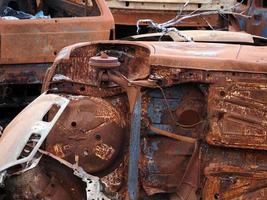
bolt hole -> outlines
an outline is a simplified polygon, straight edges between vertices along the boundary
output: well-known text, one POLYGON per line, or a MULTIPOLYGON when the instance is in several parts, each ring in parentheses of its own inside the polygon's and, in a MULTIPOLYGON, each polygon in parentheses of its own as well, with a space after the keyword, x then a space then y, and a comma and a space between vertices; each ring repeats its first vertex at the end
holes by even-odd
POLYGON ((220 95, 221 97, 225 97, 226 93, 224 91, 220 91, 220 95))
POLYGON ((98 133, 95 137, 96 140, 99 141, 101 140, 101 137, 98 133))
POLYGON ((71 125, 72 127, 76 127, 77 125, 77 123, 76 122, 72 122, 71 125))
POLYGON ((224 113, 223 112, 219 112, 218 114, 218 118, 219 122, 224 116, 224 113))
POLYGON ((85 87, 83 85, 81 88, 80 86, 80 91, 85 91, 85 87))

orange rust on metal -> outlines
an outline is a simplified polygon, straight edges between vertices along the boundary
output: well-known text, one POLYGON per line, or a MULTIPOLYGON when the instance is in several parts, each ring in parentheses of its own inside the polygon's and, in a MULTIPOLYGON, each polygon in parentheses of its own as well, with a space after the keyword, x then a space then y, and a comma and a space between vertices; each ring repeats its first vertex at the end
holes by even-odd
POLYGON ((124 167, 121 163, 116 169, 109 174, 101 178, 101 182, 107 187, 109 191, 107 192, 113 193, 119 190, 122 185, 125 178, 123 175, 125 166, 124 167))
POLYGON ((82 17, 75 17, 55 16, 55 18, 50 19, 16 20, 0 20, 1 49, 0 60, 0 64, 46 63, 53 62, 58 52, 65 46, 79 42, 85 42, 97 40, 109 39, 111 31, 114 29, 114 23, 112 15, 104 0, 93 0, 93 9, 97 10, 99 14, 95 14, 95 11, 92 11, 92 16, 82 17))
POLYGON ((0 35, 1 39, 0 44, 1 48, 0 55, 0 94, 2 94, 0 98, 0 112, 2 113, 0 119, 0 125, 5 126, 9 120, 13 118, 19 111, 40 94, 42 84, 46 71, 50 66, 61 49, 66 46, 79 42, 85 42, 97 40, 104 40, 113 39, 114 25, 113 17, 104 0, 92 0, 86 11, 87 16, 84 16, 83 12, 79 12, 84 6, 72 3, 66 0, 59 0, 47 1, 31 0, 24 1, 18 0, 4 0, 0 2, 0 8, 3 9, 8 5, 19 10, 35 15, 39 10, 43 10, 46 15, 51 15, 51 19, 8 20, 0 19, 0 35), (75 13, 71 15, 64 11, 74 10, 70 8, 74 8, 75 13))
POLYGON ((245 19, 241 17, 235 16, 230 18, 230 30, 243 31, 253 34, 265 37, 267 37, 267 28, 266 30, 267 22, 267 8, 266 1, 262 0, 246 0, 248 1, 243 1, 235 8, 236 12, 238 12, 251 17, 247 19, 245 19))
POLYGON ((107 145, 103 143, 102 144, 98 144, 95 149, 95 155, 103 160, 110 160, 115 152, 115 151, 112 147, 107 145))
POLYGON ((98 56, 95 56, 90 58, 89 63, 89 65, 93 67, 93 68, 100 69, 104 69, 115 68, 120 66, 120 62, 118 62, 118 58, 116 57, 112 57, 107 55, 107 54, 103 52, 99 53, 102 55, 98 56))
POLYGON ((43 156, 43 158, 37 167, 19 176, 14 177, 7 181, 6 185, 9 189, 11 193, 10 198, 19 200, 20 199, 34 199, 39 198, 48 197, 54 200, 64 199, 65 200, 70 200, 77 199, 81 200, 86 199, 86 194, 84 189, 85 185, 79 178, 73 175, 73 171, 62 165, 49 157, 43 156), (38 188, 38 190, 35 189, 38 188))
MULTIPOLYGON (((70 102, 66 109, 67 115, 62 116, 52 131, 53 133, 47 137, 46 148, 52 153, 60 157, 64 154, 64 159, 74 164, 74 159, 76 155, 79 156, 79 165, 91 173, 106 170, 106 167, 113 163, 118 156, 120 150, 121 150, 124 139, 123 131, 125 126, 124 114, 116 109, 110 102, 94 97, 70 97, 70 102), (60 152, 54 150, 54 146, 61 143, 61 146, 68 146, 68 148, 62 148, 60 152), (88 119, 91 123, 89 124, 83 119, 88 119)), ((50 115, 53 116, 53 112, 51 111, 50 115)))
MULTIPOLYGON (((144 10, 129 10, 112 8, 111 11, 114 17, 115 23, 115 24, 122 25, 136 25, 136 22, 141 19, 150 19, 158 23, 162 23, 167 21, 175 17, 177 13, 177 11, 160 11, 156 10, 152 11, 144 10)), ((218 15, 208 15, 210 16, 205 16, 205 18, 196 18, 185 20, 183 23, 177 24, 177 27, 207 27, 208 25, 206 21, 207 20, 210 24, 211 26, 216 27, 223 27, 223 19, 218 15)))
MULTIPOLYGON (((267 90, 267 47, 261 47, 241 45, 201 43, 184 43, 142 42, 104 41, 77 45, 66 48, 60 54, 46 76, 43 90, 66 97, 71 101, 47 138, 44 147, 48 151, 61 157, 71 163, 75 163, 75 156, 79 157, 79 164, 86 172, 99 177, 103 184, 103 191, 108 197, 125 199, 127 190, 129 159, 129 146, 131 106, 129 99, 135 100, 134 92, 128 97, 129 91, 137 82, 142 94, 141 113, 140 159, 138 161, 138 169, 139 173, 138 186, 139 199, 158 200, 164 199, 169 200, 176 199, 197 200, 201 198, 205 200, 216 199, 228 200, 233 199, 267 199, 267 164, 266 128, 267 104, 266 100, 267 90), (105 69, 111 77, 98 86, 98 78, 96 69, 89 65, 89 59, 104 52, 109 56, 116 57, 121 65, 114 69, 105 69), (165 135, 155 134, 161 129, 165 135), (55 145, 60 145, 60 150, 54 149, 55 145), (143 84, 151 81, 155 84, 143 84), (151 130, 151 126, 156 128, 151 130)), ((48 121, 53 115, 52 110, 47 116, 48 121)), ((11 179, 10 188, 17 182, 11 179)), ((38 187, 30 192, 36 194, 38 187)), ((40 165, 45 169, 46 165, 40 165)))

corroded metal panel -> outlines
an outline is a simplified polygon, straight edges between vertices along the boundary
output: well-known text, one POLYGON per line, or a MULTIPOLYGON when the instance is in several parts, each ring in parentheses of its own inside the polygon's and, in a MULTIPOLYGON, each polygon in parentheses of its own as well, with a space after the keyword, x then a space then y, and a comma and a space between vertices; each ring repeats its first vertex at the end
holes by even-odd
POLYGON ((0 20, 0 27, 1 50, 0 59, 0 64, 46 63, 52 62, 59 51, 65 46, 79 42, 84 42, 96 40, 110 40, 111 32, 114 28, 114 21, 109 9, 104 0, 97 1, 93 1, 93 6, 92 16, 68 17, 62 16, 49 19, 14 20, 0 20), (98 10, 98 14, 95 14, 94 10, 98 10))
POLYGON ((264 0, 250 0, 246 1, 242 1, 235 9, 237 12, 241 12, 246 15, 250 16, 250 18, 246 19, 245 19, 241 17, 236 17, 231 21, 232 26, 231 28, 238 31, 245 31, 252 34, 259 35, 265 37, 267 37, 267 30, 266 25, 267 25, 266 21, 267 17, 267 6, 264 0))
POLYGON ((207 137, 208 142, 211 144, 244 148, 262 149, 266 150, 267 136, 267 110, 267 84, 264 80, 263 82, 245 80, 238 82, 233 82, 229 80, 229 82, 225 84, 211 87, 209 93, 209 112, 211 129, 207 137))
MULTIPOLYGON (((240 45, 191 43, 137 43, 112 41, 114 42, 87 43, 70 46, 61 51, 55 62, 48 72, 43 89, 49 93, 60 95, 69 100, 69 104, 50 132, 41 150, 44 156, 34 170, 40 170, 38 176, 30 171, 17 177, 12 176, 7 179, 8 187, 4 189, 12 193, 22 179, 30 180, 34 177, 35 182, 29 188, 23 184, 16 192, 22 200, 27 195, 34 196, 47 184, 36 186, 36 180, 47 180, 56 185, 54 190, 60 191, 65 178, 61 182, 57 182, 62 173, 69 174, 68 169, 62 168, 60 173, 54 174, 58 165, 45 163, 46 156, 51 154, 53 159, 82 168, 87 176, 96 176, 102 193, 110 199, 180 200, 241 199, 266 199, 266 172, 267 155, 266 148, 266 104, 267 64, 265 47, 252 47, 240 45), (112 60, 116 65, 111 66, 112 60)), ((77 183, 68 176, 75 185, 73 192, 67 190, 61 194, 72 197, 77 190, 77 183)), ((48 122, 54 112, 52 108, 46 117, 48 122)), ((41 193, 40 197, 45 198, 51 193, 41 193)), ((5 174, 1 171, 0 178, 4 181, 5 174)), ((59 200, 58 196, 52 194, 53 200, 59 200)), ((85 193, 87 187, 82 187, 85 193)), ((10 167, 7 172, 11 172, 10 167)))

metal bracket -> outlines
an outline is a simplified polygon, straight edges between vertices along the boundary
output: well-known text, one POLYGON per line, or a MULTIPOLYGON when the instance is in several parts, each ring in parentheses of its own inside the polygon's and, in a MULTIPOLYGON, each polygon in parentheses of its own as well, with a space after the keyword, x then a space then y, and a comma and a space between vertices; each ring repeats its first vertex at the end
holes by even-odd
POLYGON ((82 179, 82 181, 86 183, 87 187, 86 188, 86 192, 87 200, 110 200, 109 198, 105 196, 102 192, 102 186, 98 177, 94 176, 91 175, 85 172, 82 168, 75 164, 72 164, 63 159, 60 158, 50 153, 39 149, 39 152, 52 158, 56 160, 67 167, 73 170, 74 171, 74 175, 82 179))

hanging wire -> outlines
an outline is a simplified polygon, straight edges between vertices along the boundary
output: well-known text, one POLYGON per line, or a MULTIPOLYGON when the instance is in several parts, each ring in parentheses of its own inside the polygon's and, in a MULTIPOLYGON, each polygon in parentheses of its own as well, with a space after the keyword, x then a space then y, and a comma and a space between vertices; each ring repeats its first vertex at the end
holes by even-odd
MULTIPOLYGON (((165 35, 170 32, 174 32, 185 39, 186 41, 191 42, 194 40, 190 37, 183 34, 176 28, 174 26, 180 23, 185 20, 197 17, 201 17, 211 15, 217 14, 223 16, 227 14, 228 15, 239 16, 245 18, 249 18, 252 16, 245 15, 242 11, 241 13, 235 12, 233 10, 244 2, 244 0, 241 1, 229 8, 221 9, 211 11, 197 12, 201 9, 197 9, 188 14, 183 16, 182 14, 184 10, 190 2, 190 0, 188 0, 181 8, 178 12, 177 10, 177 15, 172 19, 166 22, 162 23, 157 23, 150 19, 144 19, 138 20, 136 25, 137 27, 137 34, 139 34, 140 30, 140 24, 144 24, 149 26, 148 27, 154 28, 157 31, 162 33, 160 40, 165 35)), ((214 31, 214 29, 209 22, 205 19, 205 21, 214 31)))

